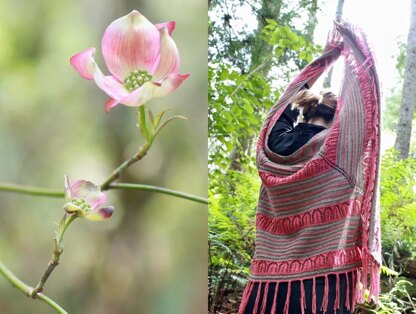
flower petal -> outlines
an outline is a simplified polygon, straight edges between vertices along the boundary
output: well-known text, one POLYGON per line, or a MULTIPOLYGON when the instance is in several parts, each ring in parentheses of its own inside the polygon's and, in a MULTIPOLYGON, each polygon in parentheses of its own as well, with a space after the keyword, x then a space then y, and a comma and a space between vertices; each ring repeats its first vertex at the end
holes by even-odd
POLYGON ((93 75, 94 71, 94 63, 93 56, 95 53, 96 49, 92 47, 91 47, 75 55, 70 58, 70 62, 71 64, 75 69, 84 79, 91 80, 95 77, 93 75))
POLYGON ((65 175, 64 178, 64 190, 65 198, 67 202, 70 202, 71 198, 72 198, 71 193, 69 179, 67 175, 65 175))
POLYGON ((179 53, 175 43, 168 33, 168 29, 165 27, 160 30, 161 38, 160 55, 157 61, 153 66, 151 74, 153 75, 153 80, 158 81, 162 79, 168 75, 172 73, 177 73, 179 68, 180 60, 179 53))
POLYGON ((108 112, 114 107, 118 105, 119 103, 119 101, 112 98, 108 99, 105 105, 105 111, 108 112))
POLYGON ((176 25, 175 21, 168 21, 168 22, 156 24, 155 25, 158 30, 160 30, 167 27, 169 35, 171 35, 173 31, 174 30, 176 25))
POLYGON ((163 81, 159 87, 157 87, 153 93, 153 97, 162 97, 168 94, 178 88, 182 83, 182 82, 190 76, 190 74, 185 74, 185 75, 177 73, 173 73, 173 74, 168 75, 168 77, 163 81))
POLYGON ((95 48, 89 48, 71 57, 70 62, 73 67, 74 67, 83 78, 90 80, 94 79, 97 86, 113 98, 117 98, 120 99, 128 95, 128 93, 120 82, 112 76, 105 76, 101 71, 94 60, 95 48))
POLYGON ((94 221, 101 221, 107 219, 111 217, 114 211, 114 207, 110 206, 107 207, 96 209, 87 213, 84 217, 89 220, 94 221))
POLYGON ((105 31, 102 41, 102 50, 105 61, 109 70, 118 80, 123 81, 132 70, 145 70, 149 72, 156 59, 157 59, 160 47, 160 37, 158 29, 142 15, 137 11, 132 11, 131 13, 112 22, 105 31))
POLYGON ((100 191, 100 187, 89 181, 83 180, 77 180, 71 185, 71 189, 72 197, 82 199, 86 201, 90 205, 92 209, 95 209, 102 205, 106 202, 106 195, 100 191))
POLYGON ((107 113, 112 108, 116 106, 121 103, 127 106, 137 107, 143 105, 154 97, 153 94, 156 89, 159 88, 160 84, 153 82, 146 82, 140 87, 132 92, 124 98, 120 100, 111 99, 107 101, 106 106, 107 113))

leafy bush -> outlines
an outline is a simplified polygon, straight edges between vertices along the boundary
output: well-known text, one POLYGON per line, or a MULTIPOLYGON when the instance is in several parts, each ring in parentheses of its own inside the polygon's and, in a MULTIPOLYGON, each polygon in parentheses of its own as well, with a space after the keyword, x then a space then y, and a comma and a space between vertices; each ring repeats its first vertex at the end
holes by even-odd
POLYGON ((395 275, 395 277, 384 277, 382 281, 382 292, 379 297, 380 303, 376 310, 374 303, 366 303, 358 306, 356 313, 372 313, 387 314, 416 313, 416 290, 414 289, 409 277, 399 277, 391 269, 395 269, 402 274, 415 277, 416 273, 410 273, 408 265, 415 262, 416 254, 416 190, 416 159, 410 158, 399 160, 397 152, 393 149, 389 149, 382 155, 380 186, 381 222, 382 234, 383 256, 390 269, 383 267, 384 275, 395 275))
POLYGON ((259 180, 252 173, 248 174, 230 170, 227 174, 211 180, 210 184, 209 231, 209 294, 212 314, 220 306, 229 301, 232 294, 237 298, 241 296, 241 291, 247 281, 251 259, 254 253, 255 224, 254 219, 257 202, 257 192, 259 188, 259 180))
POLYGON ((381 215, 381 220, 383 252, 390 268, 394 268, 395 260, 397 265, 402 263, 404 259, 416 259, 416 253, 416 159, 409 158, 401 160, 397 159, 397 153, 393 148, 384 153, 381 165, 380 195, 381 215))
POLYGON ((415 306, 416 298, 411 296, 408 291, 409 286, 412 286, 412 283, 406 280, 402 277, 396 277, 393 281, 392 287, 385 292, 380 294, 379 299, 379 305, 377 309, 374 304, 375 303, 369 304, 367 303, 358 305, 356 309, 355 313, 367 313, 390 314, 416 313, 416 308, 415 306))

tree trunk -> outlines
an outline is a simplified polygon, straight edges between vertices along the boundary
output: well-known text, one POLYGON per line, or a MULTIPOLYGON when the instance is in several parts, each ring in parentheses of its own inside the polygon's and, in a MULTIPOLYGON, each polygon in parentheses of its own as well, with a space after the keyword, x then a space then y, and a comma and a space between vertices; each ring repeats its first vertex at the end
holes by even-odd
POLYGON ((396 136, 395 147, 399 152, 399 158, 402 159, 407 158, 409 153, 412 125, 415 101, 416 85, 416 0, 412 0, 411 5, 411 16, 410 27, 407 40, 406 59, 404 73, 404 79, 402 93, 402 98, 396 136))
POLYGON ((308 41, 313 42, 313 38, 315 29, 317 24, 317 18, 316 16, 318 8, 317 0, 313 0, 310 2, 310 6, 308 14, 308 21, 306 26, 305 27, 305 31, 304 36, 308 41))
POLYGON ((336 18, 337 22, 341 17, 343 12, 344 0, 339 0, 337 5, 336 18))

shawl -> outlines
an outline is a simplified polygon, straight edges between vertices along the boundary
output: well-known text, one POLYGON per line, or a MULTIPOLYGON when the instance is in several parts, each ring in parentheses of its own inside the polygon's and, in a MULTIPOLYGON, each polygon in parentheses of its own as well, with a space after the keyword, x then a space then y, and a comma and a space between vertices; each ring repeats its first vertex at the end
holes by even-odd
MULTIPOLYGON (((257 144, 256 157, 259 174, 262 182, 256 214, 256 247, 250 270, 250 277, 244 291, 239 310, 243 314, 255 282, 264 284, 264 288, 258 290, 253 313, 264 313, 269 283, 274 283, 274 301, 278 292, 279 282, 289 282, 284 314, 289 314, 290 282, 297 280, 301 285, 301 307, 303 312, 306 305, 303 280, 324 277, 327 284, 329 274, 336 275, 337 288, 334 308, 340 308, 339 287, 339 274, 347 274, 347 290, 352 289, 352 296, 348 293, 344 306, 353 311, 357 303, 364 303, 364 295, 378 303, 381 257, 378 187, 380 152, 380 91, 373 53, 362 30, 346 22, 335 23, 335 27, 330 33, 323 54, 303 69, 289 85, 278 102, 272 107, 263 124, 257 144), (292 100, 305 83, 318 77, 334 63, 341 55, 344 59, 345 70, 332 127, 318 133, 306 144, 289 156, 281 156, 268 149, 267 142, 270 131, 284 109, 292 100), (260 290, 264 291, 263 299, 260 298, 260 290), (348 280, 348 274, 352 275, 352 280, 348 280)), ((321 310, 325 312, 328 306, 328 289, 325 288, 321 310)), ((315 288, 312 292, 312 311, 317 313, 315 288)))

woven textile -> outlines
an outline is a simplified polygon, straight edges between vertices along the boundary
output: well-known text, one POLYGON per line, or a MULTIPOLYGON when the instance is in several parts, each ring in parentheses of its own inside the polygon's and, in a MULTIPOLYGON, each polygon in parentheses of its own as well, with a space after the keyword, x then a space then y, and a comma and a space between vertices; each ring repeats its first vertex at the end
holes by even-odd
MULTIPOLYGON (((251 267, 251 273, 241 301, 239 313, 243 314, 255 282, 265 284, 265 292, 270 283, 301 281, 301 305, 306 304, 302 280, 331 275, 352 274, 347 282, 347 290, 352 288, 353 293, 346 298, 345 304, 347 308, 353 310, 356 304, 364 301, 364 292, 367 288, 378 302, 381 255, 378 196, 378 182, 380 135, 380 92, 373 54, 361 29, 346 23, 336 24, 329 37, 324 53, 305 68, 287 88, 280 100, 271 109, 262 127, 257 146, 257 165, 262 182, 256 215, 256 248, 251 267), (332 127, 317 134, 306 144, 289 156, 281 156, 270 151, 266 145, 270 131, 284 109, 306 82, 319 76, 341 56, 345 60, 345 68, 343 82, 338 97, 338 103, 332 127)), ((263 298, 257 297, 254 313, 265 313, 265 299, 268 293, 264 293, 263 298)), ((328 291, 325 291, 321 310, 325 311, 328 305, 328 291)), ((289 287, 284 313, 289 313, 290 288, 289 287)), ((333 308, 339 308, 339 283, 333 308)), ((313 301, 313 313, 319 310, 313 301)))

